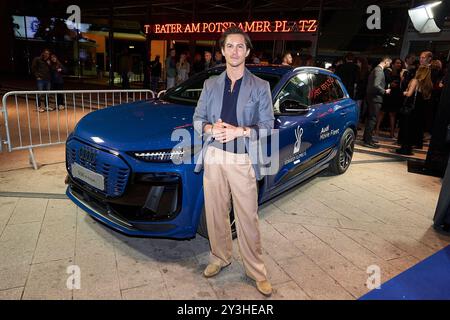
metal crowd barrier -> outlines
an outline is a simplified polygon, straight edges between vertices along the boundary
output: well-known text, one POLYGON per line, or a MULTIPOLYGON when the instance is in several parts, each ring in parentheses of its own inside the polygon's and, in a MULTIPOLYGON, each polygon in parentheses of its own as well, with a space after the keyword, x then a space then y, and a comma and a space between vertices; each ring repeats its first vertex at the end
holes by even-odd
POLYGON ((33 152, 33 148, 51 146, 65 143, 66 139, 77 123, 87 113, 119 104, 156 98, 155 92, 147 89, 141 90, 77 90, 71 91, 63 90, 41 91, 12 91, 5 94, 2 99, 2 110, 4 128, 0 128, 0 152, 3 152, 3 144, 7 146, 8 151, 29 149, 30 162, 36 170, 37 166, 33 152), (44 112, 39 112, 40 107, 44 108, 44 112), (6 135, 6 141, 1 137, 6 135))
POLYGON ((163 95, 164 95, 167 90, 162 90, 158 92, 157 97, 158 98, 159 98, 163 95))

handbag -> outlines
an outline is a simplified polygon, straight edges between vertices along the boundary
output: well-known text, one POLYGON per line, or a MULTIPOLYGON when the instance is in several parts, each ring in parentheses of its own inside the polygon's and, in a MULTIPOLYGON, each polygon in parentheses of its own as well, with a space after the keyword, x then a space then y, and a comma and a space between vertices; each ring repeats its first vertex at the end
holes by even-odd
POLYGON ((417 87, 413 96, 409 97, 406 98, 402 107, 400 108, 399 113, 403 115, 410 115, 414 109, 415 108, 417 93, 417 87))

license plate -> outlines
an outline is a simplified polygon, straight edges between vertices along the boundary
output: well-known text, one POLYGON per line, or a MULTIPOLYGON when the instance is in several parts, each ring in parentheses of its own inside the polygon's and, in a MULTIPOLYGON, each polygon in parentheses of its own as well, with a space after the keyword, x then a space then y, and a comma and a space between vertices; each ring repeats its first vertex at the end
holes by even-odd
POLYGON ((104 191, 105 188, 104 183, 104 176, 81 166, 76 163, 73 163, 71 167, 71 171, 73 176, 79 179, 100 190, 104 191))

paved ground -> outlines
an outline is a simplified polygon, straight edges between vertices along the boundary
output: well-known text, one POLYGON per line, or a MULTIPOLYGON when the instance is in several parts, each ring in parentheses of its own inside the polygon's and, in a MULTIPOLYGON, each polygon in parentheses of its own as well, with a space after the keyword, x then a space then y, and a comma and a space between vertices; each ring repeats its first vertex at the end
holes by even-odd
MULTIPOLYGON (((45 165, 37 171, 28 168, 0 172, 0 299, 261 299, 252 282, 245 277, 235 242, 235 262, 215 278, 206 280, 201 274, 207 263, 209 246, 207 240, 199 236, 191 241, 133 238, 119 234, 96 222, 75 206, 64 195, 64 163, 45 165), (81 289, 68 290, 67 285, 69 276, 67 267, 78 266, 81 272, 81 289)), ((431 227, 441 179, 407 173, 405 162, 357 152, 348 173, 340 176, 321 175, 261 207, 260 222, 266 261, 275 292, 270 299, 355 299, 367 292, 368 267, 375 264, 381 268, 381 281, 384 282, 449 244, 450 239, 436 234, 431 227)))
POLYGON ((378 140, 379 149, 372 149, 364 146, 363 141, 363 130, 358 130, 358 139, 355 147, 357 151, 362 152, 393 158, 406 160, 411 159, 425 161, 431 137, 429 133, 424 134, 423 149, 413 149, 413 155, 401 155, 396 153, 395 150, 400 147, 397 140, 398 133, 398 129, 397 127, 395 138, 390 138, 387 131, 380 131, 379 135, 373 137, 378 140))

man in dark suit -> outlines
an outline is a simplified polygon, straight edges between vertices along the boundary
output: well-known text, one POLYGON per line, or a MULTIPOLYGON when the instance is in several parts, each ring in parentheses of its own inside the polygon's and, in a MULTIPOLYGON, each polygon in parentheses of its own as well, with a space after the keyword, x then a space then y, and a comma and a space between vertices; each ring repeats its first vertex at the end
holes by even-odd
POLYGON ((341 79, 349 94, 352 99, 354 98, 355 86, 359 79, 359 67, 354 62, 354 55, 351 53, 347 53, 345 57, 345 62, 337 67, 335 72, 341 79))
POLYGON ((226 70, 219 76, 206 80, 193 117, 195 131, 206 140, 202 155, 196 165, 195 171, 199 172, 204 166, 203 186, 204 190, 206 220, 211 249, 210 262, 203 273, 205 277, 213 277, 232 262, 232 239, 229 215, 232 202, 234 212, 239 248, 247 276, 256 281, 256 288, 263 294, 269 296, 272 292, 272 287, 268 279, 264 261, 258 222, 258 205, 257 182, 262 176, 258 159, 258 150, 251 147, 254 141, 268 134, 274 125, 273 105, 269 83, 255 76, 245 68, 245 59, 249 55, 252 45, 249 36, 239 28, 233 27, 225 31, 220 40, 221 49, 226 61, 226 70))
POLYGON ((442 234, 450 236, 450 195, 448 191, 450 188, 450 158, 449 158, 446 171, 444 177, 442 181, 442 185, 441 190, 438 201, 433 220, 434 222, 433 226, 436 231, 442 234))
POLYGON ((382 105, 384 95, 390 94, 391 89, 386 89, 386 84, 384 70, 390 66, 392 59, 386 56, 382 58, 379 64, 373 69, 369 75, 366 96, 368 108, 366 125, 363 138, 364 142, 364 146, 375 149, 380 147, 373 141, 373 131, 376 125, 377 117, 382 105))

